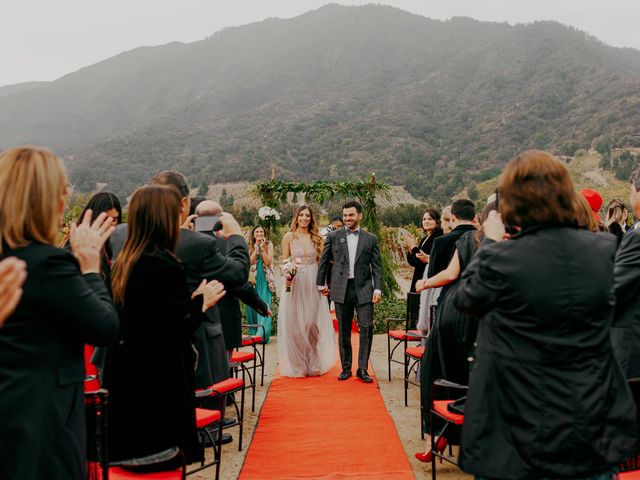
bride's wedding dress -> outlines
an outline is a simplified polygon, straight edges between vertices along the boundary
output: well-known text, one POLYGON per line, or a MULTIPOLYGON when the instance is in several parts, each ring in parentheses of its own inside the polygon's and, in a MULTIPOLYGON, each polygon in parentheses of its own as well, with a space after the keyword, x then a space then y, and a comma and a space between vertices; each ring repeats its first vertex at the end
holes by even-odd
POLYGON ((321 295, 316 285, 317 265, 317 255, 315 249, 307 250, 300 240, 295 239, 291 241, 291 258, 298 258, 301 262, 289 293, 283 288, 280 298, 277 339, 280 375, 291 377, 300 377, 324 374, 332 368, 336 361, 336 343, 332 319, 326 297, 321 295))

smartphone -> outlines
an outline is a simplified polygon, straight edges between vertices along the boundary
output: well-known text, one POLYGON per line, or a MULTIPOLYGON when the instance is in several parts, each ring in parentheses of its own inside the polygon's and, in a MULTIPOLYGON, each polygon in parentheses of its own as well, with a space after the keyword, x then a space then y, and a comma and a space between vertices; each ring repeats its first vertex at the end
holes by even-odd
POLYGON ((195 231, 202 232, 210 232, 220 230, 222 227, 219 221, 220 216, 198 216, 195 220, 195 231))
POLYGON ((499 192, 497 188, 495 191, 495 208, 499 213, 499 192))

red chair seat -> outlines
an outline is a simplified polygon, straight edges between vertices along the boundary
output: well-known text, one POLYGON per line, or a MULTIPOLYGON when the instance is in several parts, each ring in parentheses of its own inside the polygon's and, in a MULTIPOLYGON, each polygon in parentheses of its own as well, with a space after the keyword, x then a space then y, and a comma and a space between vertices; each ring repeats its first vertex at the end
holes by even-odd
POLYGON ((425 346, 419 346, 417 347, 411 347, 406 349, 406 354, 413 358, 418 359, 422 359, 425 350, 425 346))
POLYGON ((389 337, 398 340, 416 341, 420 341, 421 337, 417 336, 421 333, 417 330, 411 330, 407 331, 403 330, 390 330, 388 333, 389 337))
POLYGON ((210 388, 221 394, 233 391, 240 389, 244 387, 244 381, 239 378, 229 378, 229 379, 219 382, 211 386, 210 388))
POLYGON ((456 400, 435 400, 433 403, 433 410, 442 417, 448 421, 456 425, 462 425, 464 422, 464 415, 457 414, 453 413, 448 410, 447 406, 456 400))
POLYGON ((180 468, 174 470, 163 472, 144 473, 134 472, 117 467, 109 467, 109 479, 112 480, 182 480, 182 469, 180 468))
POLYGON ((235 363, 241 363, 254 360, 255 354, 252 352, 237 351, 233 351, 232 356, 232 362, 235 363))
POLYGON ((242 340, 242 346, 251 346, 255 344, 259 344, 263 342, 263 340, 261 336, 244 336, 242 340))
POLYGON ((221 419, 221 412, 218 410, 212 410, 206 409, 196 408, 196 425, 198 429, 203 428, 221 419))
POLYGON ((640 480, 640 470, 634 470, 636 471, 623 472, 619 474, 619 480, 640 480))

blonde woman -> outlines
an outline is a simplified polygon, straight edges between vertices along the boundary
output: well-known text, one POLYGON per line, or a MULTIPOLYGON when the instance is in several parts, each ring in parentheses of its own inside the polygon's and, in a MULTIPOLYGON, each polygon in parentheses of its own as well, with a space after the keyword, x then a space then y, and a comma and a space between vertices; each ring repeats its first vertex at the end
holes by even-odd
POLYGON ((316 286, 316 280, 319 259, 322 251, 322 241, 313 212, 308 206, 300 206, 295 212, 290 229, 283 237, 282 246, 283 261, 288 262, 289 258, 299 264, 297 271, 292 280, 286 280, 280 299, 278 322, 278 348, 280 373, 285 376, 298 377, 321 375, 332 369, 336 359, 335 335, 328 304, 316 286))
POLYGON ((67 196, 67 178, 60 159, 48 150, 25 147, 8 150, 0 154, 0 257, 16 257, 27 264, 27 275, 21 300, 0 331, 0 440, 0 478, 25 480, 48 479, 84 479, 86 475, 85 456, 85 424, 83 396, 84 385, 83 344, 106 345, 115 340, 118 327, 118 317, 100 273, 101 252, 105 242, 113 230, 112 222, 103 212, 92 224, 89 210, 78 227, 72 224, 70 234, 71 252, 55 247, 67 196))

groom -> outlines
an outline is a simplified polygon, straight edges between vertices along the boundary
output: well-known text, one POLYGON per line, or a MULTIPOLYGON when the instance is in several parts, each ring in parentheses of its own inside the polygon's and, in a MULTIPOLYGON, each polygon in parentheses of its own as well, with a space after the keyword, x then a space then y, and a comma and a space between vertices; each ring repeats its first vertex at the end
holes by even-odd
POLYGON ((318 270, 317 285, 323 295, 330 295, 330 299, 335 302, 339 333, 340 356, 343 370, 337 380, 345 380, 352 376, 351 365, 352 361, 351 328, 354 310, 357 312, 360 338, 357 377, 368 384, 373 381, 369 375, 367 369, 373 337, 373 304, 379 303, 381 299, 382 272, 379 247, 375 236, 359 228, 359 224, 362 218, 362 207, 357 201, 351 201, 344 204, 342 208, 344 227, 329 233, 326 238, 318 270), (328 269, 332 262, 332 271, 329 289, 326 285, 328 269))

